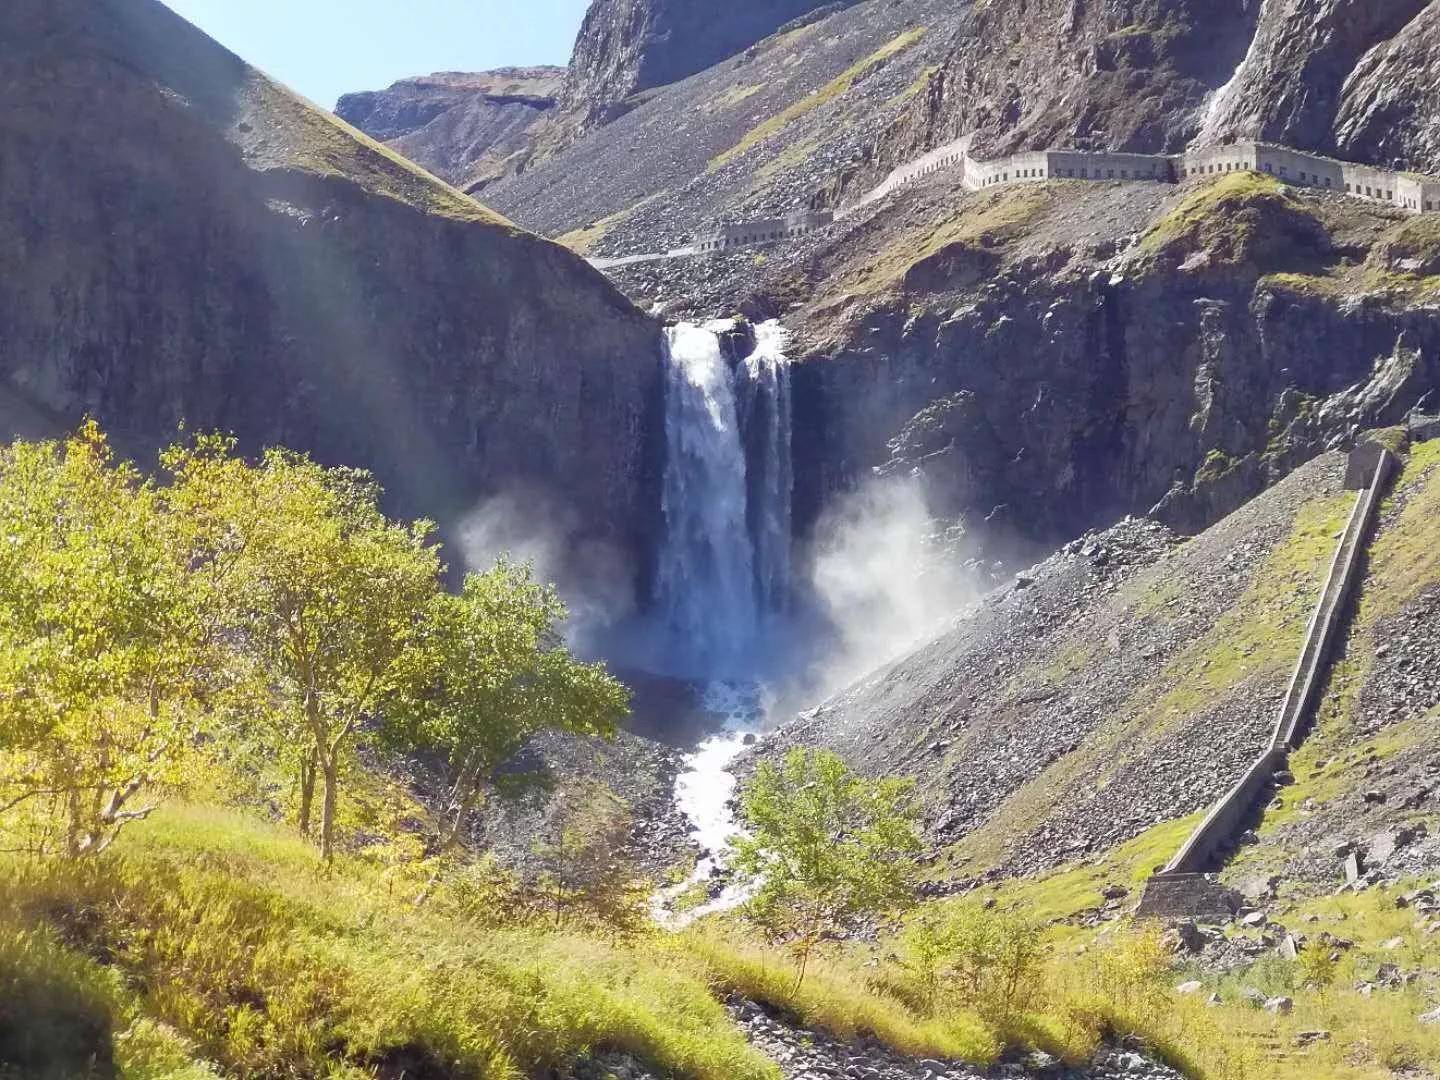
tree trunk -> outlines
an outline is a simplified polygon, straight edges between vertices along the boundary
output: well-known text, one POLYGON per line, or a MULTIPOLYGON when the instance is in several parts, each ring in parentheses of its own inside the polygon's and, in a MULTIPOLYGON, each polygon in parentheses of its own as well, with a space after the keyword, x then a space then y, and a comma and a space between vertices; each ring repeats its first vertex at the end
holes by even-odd
MULTIPOLYGON (((476 797, 477 784, 473 762, 467 761, 452 788, 451 799, 452 816, 440 837, 440 846, 435 856, 440 860, 457 845, 463 828, 476 797)), ((438 885, 443 865, 438 865, 415 901, 415 908, 423 907, 438 885)))
POLYGON ((321 857, 328 863, 333 860, 333 835, 334 817, 338 795, 338 757, 334 754, 329 754, 322 762, 324 780, 321 831, 321 857))
POLYGON ((302 763, 300 771, 300 804, 298 818, 298 827, 302 836, 309 838, 312 830, 313 801, 317 770, 317 752, 311 747, 302 763))

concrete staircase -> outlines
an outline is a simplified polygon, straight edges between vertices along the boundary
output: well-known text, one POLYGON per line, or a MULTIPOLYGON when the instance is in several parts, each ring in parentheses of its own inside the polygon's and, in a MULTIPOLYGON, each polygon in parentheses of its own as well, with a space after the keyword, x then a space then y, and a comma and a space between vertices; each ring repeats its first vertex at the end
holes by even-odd
POLYGON ((1137 913, 1142 917, 1185 918, 1221 916, 1233 900, 1208 875, 1274 790, 1276 773, 1285 768, 1290 753, 1301 745, 1313 724, 1330 664, 1341 640, 1345 619, 1385 490, 1396 470, 1397 460, 1389 450, 1371 441, 1352 452, 1346 486, 1362 489, 1337 548, 1268 747, 1235 786, 1220 799, 1163 870, 1151 877, 1137 913))

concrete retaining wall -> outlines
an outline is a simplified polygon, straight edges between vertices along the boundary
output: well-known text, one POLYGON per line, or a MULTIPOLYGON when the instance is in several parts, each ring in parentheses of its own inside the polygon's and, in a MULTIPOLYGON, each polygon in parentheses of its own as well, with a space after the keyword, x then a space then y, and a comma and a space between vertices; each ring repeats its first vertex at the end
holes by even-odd
POLYGON ((1056 150, 1033 151, 981 162, 968 156, 968 138, 961 138, 891 172, 882 183, 860 198, 854 206, 863 206, 941 169, 958 169, 966 186, 975 191, 1000 185, 1056 179, 1181 181, 1239 171, 1256 171, 1293 184, 1369 198, 1416 212, 1440 212, 1440 179, 1353 164, 1272 144, 1247 142, 1208 147, 1175 156, 1056 150))
MULTIPOLYGON (((1270 792, 1276 772, 1284 767, 1289 755, 1303 740, 1313 722, 1328 665, 1333 656, 1383 495, 1397 462, 1388 450, 1381 450, 1368 487, 1359 498, 1340 541, 1306 635, 1304 645, 1273 732, 1270 745, 1235 786, 1222 797, 1157 878, 1200 874, 1209 868, 1217 854, 1232 844, 1262 797, 1270 792)), ((1362 448, 1355 453, 1374 452, 1362 448)))
POLYGON ((692 245, 694 252, 705 253, 776 243, 788 238, 805 235, 830 225, 835 218, 831 211, 800 211, 783 217, 720 225, 709 233, 696 237, 692 245))
POLYGON ((1204 148, 1176 156, 1057 150, 1031 151, 983 162, 968 156, 969 136, 951 142, 893 170, 879 185, 840 212, 800 212, 783 217, 720 225, 692 240, 694 253, 709 253, 774 243, 790 237, 807 234, 940 170, 957 171, 965 186, 974 191, 1001 185, 1057 180, 1144 180, 1169 183, 1239 171, 1256 171, 1286 182, 1380 201, 1415 213, 1440 212, 1440 178, 1390 171, 1340 161, 1271 144, 1246 142, 1204 148))

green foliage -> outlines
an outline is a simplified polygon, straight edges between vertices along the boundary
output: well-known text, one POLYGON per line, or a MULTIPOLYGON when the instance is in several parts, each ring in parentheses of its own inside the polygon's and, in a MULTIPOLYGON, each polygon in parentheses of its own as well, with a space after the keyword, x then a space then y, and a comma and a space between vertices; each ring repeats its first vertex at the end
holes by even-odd
POLYGON ((535 733, 546 728, 611 735, 628 708, 628 692, 600 666, 580 663, 561 646, 557 628, 567 615, 554 589, 534 582, 529 567, 502 561, 493 571, 468 577, 459 596, 444 593, 431 523, 391 521, 380 509, 380 489, 366 472, 322 467, 304 456, 277 448, 253 463, 234 456, 234 439, 208 434, 173 447, 160 456, 166 486, 145 479, 130 465, 117 463, 93 422, 64 443, 16 444, 0 453, 0 814, 24 812, 30 849, 77 855, 103 852, 125 824, 153 812, 156 798, 198 770, 196 749, 203 744, 220 757, 277 758, 296 780, 300 831, 309 834, 319 789, 319 847, 332 857, 342 781, 357 772, 356 746, 382 732, 406 749, 419 745, 445 750, 456 772, 452 839, 486 779, 535 733))
POLYGON ((780 764, 764 761, 744 794, 741 805, 750 833, 736 842, 732 858, 734 868, 757 883, 745 913, 778 940, 791 942, 798 965, 797 982, 803 982, 807 962, 816 945, 826 936, 852 928, 858 921, 879 916, 912 903, 917 858, 921 845, 910 800, 913 782, 891 779, 869 782, 855 775, 837 754, 794 748, 780 764))
POLYGON ((538 853, 544 868, 540 874, 537 891, 545 908, 558 923, 567 918, 598 926, 621 935, 636 935, 652 926, 648 903, 653 886, 616 854, 624 848, 633 830, 633 819, 623 801, 597 785, 575 792, 571 799, 586 805, 586 812, 575 815, 557 843, 543 847, 538 853))
MULTIPOLYGON (((495 910, 456 905, 450 884, 419 912, 366 864, 340 851, 328 866, 301 838, 234 812, 172 805, 124 836, 106 858, 72 863, 0 861, 0 913, 41 931, 46 941, 60 942, 28 968, 42 986, 69 980, 71 968, 96 977, 102 987, 134 986, 134 1013, 112 1012, 107 1041, 119 1053, 132 1032, 168 1030, 233 1077, 412 1075, 427 1069, 448 1075, 515 1078, 558 1072, 597 1046, 634 1054, 658 1073, 704 1080, 777 1080, 776 1069, 750 1048, 686 958, 638 939, 621 943, 590 933, 571 920, 560 928, 500 918, 495 910)), ((499 900, 508 887, 494 882, 488 895, 499 900)), ((8 969, 0 931, 0 980, 8 969)), ((107 1016, 86 1003, 82 1015, 107 1016)))
POLYGON ((225 587, 215 597, 224 608, 227 632, 240 642, 259 684, 254 692, 274 733, 299 764, 302 794, 301 828, 309 830, 310 794, 317 777, 324 783, 319 842, 327 858, 333 853, 333 829, 343 762, 363 727, 399 691, 405 658, 438 591, 439 559, 429 540, 434 527, 428 521, 405 525, 389 521, 379 509, 379 488, 366 473, 321 467, 302 455, 273 449, 255 466, 233 457, 228 439, 206 438, 168 451, 163 464, 173 473, 172 506, 198 524, 192 562, 207 568, 223 568, 225 587))
POLYGON ((846 963, 844 959, 817 958, 808 977, 798 985, 790 965, 776 962, 773 950, 762 948, 718 926, 696 926, 671 939, 671 949, 701 967, 708 981, 721 993, 740 996, 778 1010, 805 1026, 822 1030, 849 1042, 871 1037, 905 1055, 922 1058, 935 1058, 989 1064, 999 1056, 1004 1044, 994 1028, 978 1015, 959 1006, 946 1009, 943 1015, 931 1016, 916 1012, 876 977, 876 967, 846 963))
POLYGON ((561 645, 558 629, 568 613, 554 587, 534 582, 531 567, 502 559, 490 572, 468 575, 459 595, 439 594, 431 598, 423 625, 402 661, 404 690, 393 701, 387 720, 391 735, 406 745, 425 745, 447 754, 455 779, 449 802, 450 822, 443 846, 453 845, 487 781, 536 733, 545 729, 611 737, 629 710, 630 692, 600 665, 580 662, 561 645))
POLYGON ((933 910, 911 923, 901 937, 902 962, 911 979, 921 1006, 932 1014, 959 1006, 974 1010, 1004 1028, 1014 1023, 1019 1007, 1036 994, 1045 953, 1040 925, 1017 911, 988 910, 975 902, 933 910))
POLYGON ((66 949, 49 931, 22 929, 0 920, 0 1077, 4 1080, 84 1080, 119 1077, 123 1080, 206 1080, 217 1075, 173 1029, 141 1015, 116 973, 66 949))
POLYGON ((36 802, 46 808, 29 843, 37 850, 77 856, 104 851, 125 824, 148 815, 154 803, 143 805, 173 780, 173 770, 193 724, 195 697, 210 656, 206 614, 188 589, 181 554, 155 489, 128 466, 116 465, 103 435, 92 422, 64 443, 17 444, 0 452, 0 814, 36 802))
POLYGON ((1309 269, 1323 265, 1331 254, 1331 243, 1323 225, 1310 208, 1277 179, 1262 173, 1248 171, 1229 173, 1189 193, 1170 211, 1156 221, 1141 239, 1141 252, 1179 262, 1203 252, 1212 267, 1248 266, 1260 273, 1309 269))

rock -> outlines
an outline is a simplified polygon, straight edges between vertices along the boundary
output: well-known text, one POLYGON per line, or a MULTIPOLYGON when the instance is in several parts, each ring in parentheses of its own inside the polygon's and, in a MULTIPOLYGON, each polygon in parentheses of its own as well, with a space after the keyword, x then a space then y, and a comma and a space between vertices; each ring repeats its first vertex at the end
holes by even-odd
POLYGON ((1199 953, 1205 946, 1207 938, 1192 920, 1184 920, 1175 924, 1165 931, 1161 939, 1162 945, 1173 953, 1199 953))
POLYGON ((1328 1042, 1331 1038, 1331 1032, 1323 1029, 1317 1029, 1297 1032, 1295 1039, 1297 1046, 1307 1046, 1321 1042, 1328 1042))
POLYGON ((721 9, 690 0, 596 0, 588 11, 575 46, 562 101, 591 118, 592 125, 618 114, 625 100, 640 91, 673 83, 746 49, 793 19, 822 6, 830 0, 735 0, 721 9))
MULTIPOLYGON (((26 221, 48 223, 27 242, 28 258, 51 267, 49 274, 0 276, 0 387, 17 387, 46 427, 68 429, 86 415, 125 433, 125 453, 137 455, 176 439, 176 427, 234 432, 244 452, 282 444, 328 463, 372 470, 385 489, 387 510, 438 518, 442 534, 487 509, 503 519, 512 508, 492 499, 516 488, 550 493, 526 509, 537 520, 559 509, 558 562, 583 551, 605 551, 605 565, 626 565, 653 549, 656 498, 647 439, 657 431, 652 406, 662 392, 660 329, 574 253, 521 230, 446 186, 376 151, 152 0, 112 7, 97 0, 10 0, 0 65, 7 103, 0 149, 0 203, 25 206, 26 221), (62 193, 44 163, 82 160, 86 183, 62 193), (62 40, 69 75, 41 78, 62 40), (56 318, 64 310, 84 310, 84 318, 56 318), (43 352, 19 345, 44 340, 43 352)), ((0 405, 8 441, 12 406, 0 405)))
POLYGON ((1105 887, 1101 894, 1104 899, 1109 900, 1119 900, 1124 898, 1129 895, 1129 889, 1124 886, 1116 884, 1112 884, 1105 887))
POLYGON ((1362 869, 1358 853, 1351 851, 1345 860, 1344 869, 1347 884, 1353 885, 1360 881, 1362 869))
POLYGON ((1440 1006, 1429 1012, 1422 1014, 1417 1018, 1419 1022, 1424 1025, 1440 1025, 1440 1006))
POLYGON ((1247 987, 1241 991, 1241 998, 1256 1007, 1263 1007, 1270 999, 1268 995, 1256 988, 1252 987, 1247 987))
POLYGON ((1408 826, 1400 826, 1379 832, 1370 842, 1367 852, 1367 864, 1373 866, 1383 866, 1397 853, 1414 842, 1418 834, 1415 828, 1408 826))
POLYGON ((1264 911, 1254 911, 1243 916, 1240 921, 1242 925, 1248 928, 1256 928, 1265 926, 1268 921, 1268 917, 1264 911))
POLYGON ((1264 1011, 1279 1015, 1287 1015, 1291 1013, 1294 1004, 1292 998, 1282 996, 1267 999, 1263 1004, 1264 1011))
POLYGON ((1179 984, 1175 988, 1176 993, 1183 995, 1187 995, 1195 993, 1203 988, 1203 983, 1197 980, 1190 980, 1179 984))
POLYGON ((514 155, 524 156, 531 144, 531 128, 554 111, 567 70, 558 67, 503 68, 474 74, 446 73, 402 80, 384 90, 343 95, 335 107, 336 115, 372 137, 390 146, 456 187, 471 190, 479 183, 494 180, 519 161, 506 161, 514 155))

